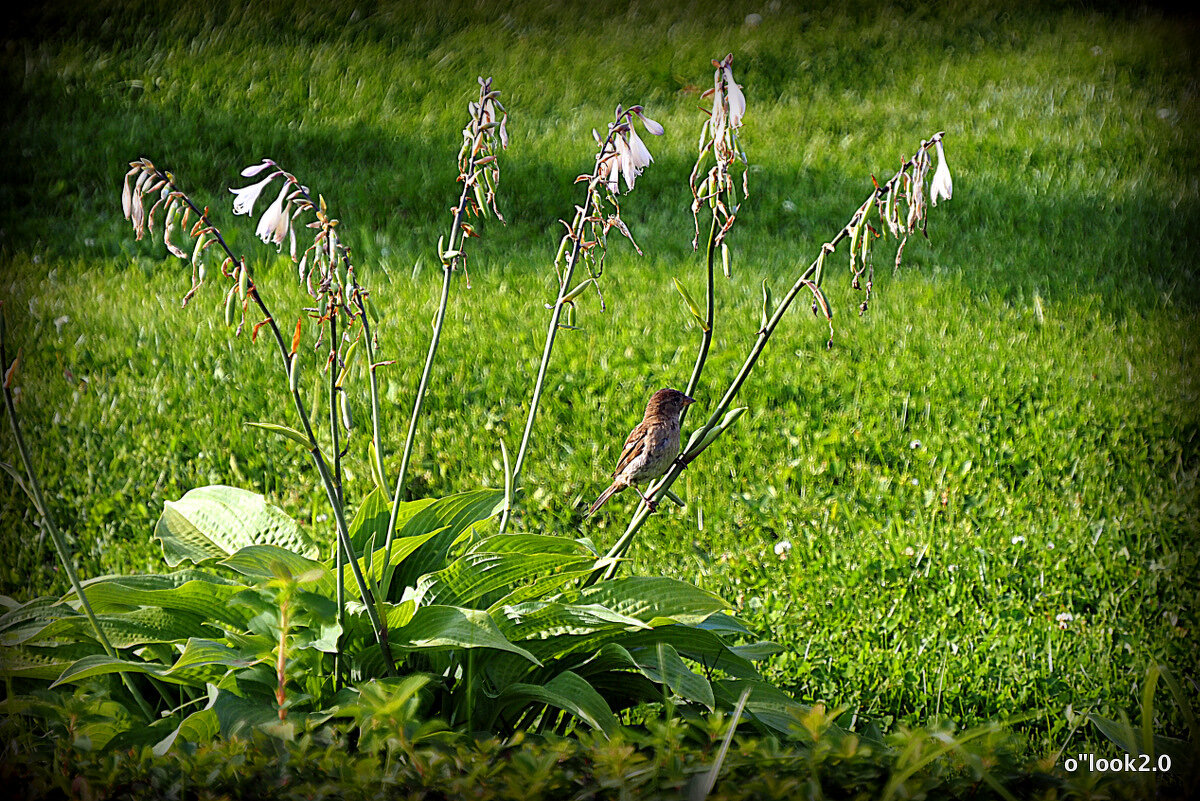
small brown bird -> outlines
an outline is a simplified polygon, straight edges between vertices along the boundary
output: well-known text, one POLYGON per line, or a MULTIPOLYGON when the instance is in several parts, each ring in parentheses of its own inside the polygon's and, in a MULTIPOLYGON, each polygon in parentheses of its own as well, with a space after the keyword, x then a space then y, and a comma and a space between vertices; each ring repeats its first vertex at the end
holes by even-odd
POLYGON ((590 507, 587 516, 591 516, 613 495, 628 487, 633 487, 650 506, 652 512, 655 506, 635 485, 648 482, 665 474, 680 452, 680 414, 694 400, 678 390, 666 388, 658 391, 651 397, 642 420, 632 431, 625 443, 610 485, 590 507))

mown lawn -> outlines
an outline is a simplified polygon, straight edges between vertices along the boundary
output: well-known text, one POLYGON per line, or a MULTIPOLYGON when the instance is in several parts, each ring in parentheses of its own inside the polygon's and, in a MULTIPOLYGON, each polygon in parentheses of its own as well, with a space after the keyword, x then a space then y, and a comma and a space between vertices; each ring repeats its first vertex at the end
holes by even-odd
MULTIPOLYGON (((269 155, 327 198, 381 310, 388 441, 400 448, 440 286, 434 246, 457 196, 454 157, 477 75, 493 75, 511 115, 500 203, 509 225, 483 221, 471 252, 470 286, 457 281, 414 463, 412 493, 431 496, 504 482, 499 441, 516 450, 555 286, 550 263, 592 157, 591 128, 603 128, 617 103, 642 103, 668 133, 648 143, 656 160, 621 207, 645 256, 614 244, 603 282, 606 310, 588 297, 560 341, 534 442, 518 529, 615 541, 634 505, 622 495, 591 522, 581 513, 604 486, 624 440, 655 388, 686 384, 699 334, 671 279, 703 292, 686 187, 713 59, 730 51, 749 102, 745 135, 751 192, 732 237, 734 278, 718 282, 720 314, 698 406, 714 403, 758 331, 762 280, 781 293, 865 198, 926 136, 943 129, 956 196, 931 212, 928 241, 911 241, 898 274, 883 247, 870 311, 860 319, 847 268, 827 278, 835 334, 803 304, 776 337, 739 399, 750 413, 675 485, 689 507, 665 506, 641 532, 628 569, 686 578, 735 602, 744 621, 786 649, 767 664, 769 678, 804 702, 845 708, 845 727, 1020 718, 1032 754, 1104 743, 1077 715, 1136 713, 1146 668, 1156 660, 1196 678, 1200 450, 1195 226, 1200 201, 1195 23, 1142 10, 978 3, 794 10, 778 3, 566 5, 256 3, 235 11, 54 3, 24 12, 0 55, 6 95, 0 151, 0 291, 12 341, 22 345, 20 409, 45 483, 85 575, 161 569, 148 535, 164 503, 203 483, 231 483, 264 493, 327 537, 322 496, 300 450, 243 428, 243 421, 292 422, 270 345, 232 337, 222 320, 223 291, 209 286, 181 311, 189 272, 153 241, 135 242, 119 211, 120 181, 129 160, 144 155, 171 170, 253 260, 280 309, 304 305, 290 265, 254 240, 252 226, 227 211, 240 168, 269 155)), ((19 489, 0 482, 0 592, 21 599, 67 587, 19 489)), ((352 440, 351 488, 368 488, 363 434, 352 440)), ((1162 696, 1155 727, 1182 737, 1182 716, 1162 696)), ((16 460, 6 427, 2 458, 16 460)))

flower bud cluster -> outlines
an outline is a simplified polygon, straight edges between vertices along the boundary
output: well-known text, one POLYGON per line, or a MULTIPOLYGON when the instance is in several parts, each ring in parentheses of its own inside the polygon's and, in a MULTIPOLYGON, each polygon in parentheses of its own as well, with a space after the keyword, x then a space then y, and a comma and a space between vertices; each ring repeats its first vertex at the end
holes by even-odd
POLYGON ((713 89, 706 91, 702 97, 711 97, 713 103, 709 118, 702 127, 698 145, 698 156, 689 179, 689 183, 693 196, 692 208, 696 229, 693 247, 697 248, 699 237, 699 211, 703 203, 708 203, 720 225, 715 244, 722 244, 735 219, 741 200, 748 196, 747 159, 739 138, 746 110, 746 100, 741 88, 733 77, 731 53, 723 59, 711 61, 715 69, 713 89), (741 179, 741 199, 739 200, 731 171, 739 161, 743 168, 741 179), (701 177, 710 153, 714 162, 701 177))

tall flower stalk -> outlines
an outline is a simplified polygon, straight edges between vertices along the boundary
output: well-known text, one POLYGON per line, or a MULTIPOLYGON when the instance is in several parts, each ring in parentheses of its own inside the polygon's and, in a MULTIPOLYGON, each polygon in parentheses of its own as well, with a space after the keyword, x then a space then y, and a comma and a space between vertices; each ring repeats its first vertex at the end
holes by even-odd
MULTIPOLYGON (((612 577, 655 504, 670 493, 671 487, 685 469, 746 411, 730 408, 792 302, 803 293, 811 294, 813 314, 821 314, 832 324, 832 309, 821 289, 826 259, 845 239, 850 241, 850 264, 853 287, 864 292, 859 314, 867 310, 873 281, 872 242, 888 231, 899 240, 895 262, 898 269, 908 235, 917 229, 924 234, 928 210, 925 200, 931 162, 929 150, 936 147, 940 163, 934 185, 944 198, 949 196, 950 174, 945 167, 941 131, 928 140, 923 140, 914 155, 884 185, 875 184, 875 189, 851 217, 850 221, 824 246, 816 259, 799 275, 778 305, 774 305, 765 282, 761 323, 758 335, 743 363, 704 424, 693 432, 679 457, 664 476, 650 485, 620 539, 610 548, 601 564, 586 579, 585 586, 612 577), (878 231, 870 223, 872 213, 881 224, 878 231)), ((711 340, 712 306, 713 244, 726 234, 738 207, 720 206, 729 196, 730 181, 721 179, 719 147, 712 147, 717 162, 697 192, 695 180, 700 165, 693 172, 693 190, 697 202, 707 199, 714 211, 707 261, 710 291, 707 317, 702 317, 697 306, 681 287, 692 313, 710 330, 704 330, 689 392, 698 382, 711 340)), ((717 65, 714 112, 702 130, 720 132, 724 121, 727 136, 733 136, 735 117, 739 122, 745 109, 741 92, 734 93, 729 57, 717 65), (723 110, 716 107, 723 95, 725 103, 723 110)), ((705 157, 706 136, 701 134, 701 159, 705 157)))
MULTIPOLYGON (((693 196, 692 211, 696 226, 693 248, 697 248, 699 236, 699 214, 702 206, 707 204, 712 214, 706 246, 706 303, 704 317, 697 316, 701 329, 701 342, 685 394, 695 397, 714 334, 715 257, 719 248, 726 277, 731 278, 731 252, 725 240, 732 227, 741 204, 748 196, 747 158, 739 139, 746 108, 745 98, 732 73, 732 53, 721 60, 714 60, 714 88, 705 93, 704 97, 712 96, 713 104, 709 117, 701 127, 697 159, 689 178, 689 186, 693 196), (733 172, 738 164, 742 165, 740 198, 733 172), (701 177, 711 155, 712 164, 701 177)), ((682 284, 676 281, 676 285, 691 309, 695 306, 682 284)), ((686 407, 680 421, 687 415, 686 407)))
POLYGON ((503 223, 503 218, 496 207, 495 193, 500 179, 499 150, 508 148, 507 113, 498 98, 500 93, 492 88, 492 79, 480 77, 478 100, 469 104, 470 119, 463 131, 463 144, 458 156, 459 178, 463 185, 459 200, 453 210, 453 220, 447 237, 438 239, 438 255, 443 271, 442 289, 426 359, 418 384, 392 500, 391 512, 386 536, 385 555, 390 555, 422 405, 436 356, 450 293, 452 275, 460 265, 466 271, 466 239, 477 235, 466 216, 485 217, 490 213, 503 223))
MULTIPOLYGON (((304 318, 298 318, 290 344, 266 303, 244 258, 236 256, 209 217, 207 208, 202 211, 174 182, 174 177, 145 158, 132 163, 125 179, 122 201, 126 218, 131 221, 139 239, 154 227, 155 213, 163 213, 163 241, 175 256, 188 257, 170 238, 179 231, 187 231, 190 220, 196 218, 189 235, 195 238, 191 259, 194 285, 184 298, 185 305, 206 279, 209 265, 204 253, 215 244, 226 254, 219 272, 232 283, 226 297, 225 316, 228 325, 238 321, 237 332, 243 331, 252 303, 265 318, 253 325, 252 337, 266 326, 276 343, 301 431, 268 423, 255 426, 283 435, 307 448, 334 515, 336 536, 344 561, 348 562, 389 674, 395 671, 388 641, 386 624, 376 606, 374 593, 363 572, 350 541, 338 477, 337 458, 333 471, 319 445, 300 391, 301 361, 299 352, 304 318), (156 198, 150 208, 146 212, 146 198, 156 198)), ((332 319, 350 303, 362 310, 369 299, 354 280, 348 252, 336 235, 337 220, 330 217, 323 197, 316 201, 295 178, 269 159, 242 171, 243 178, 267 174, 255 184, 234 191, 234 213, 251 214, 259 195, 275 178, 283 178, 279 194, 260 219, 256 231, 260 238, 281 248, 287 241, 293 259, 297 254, 296 219, 306 212, 317 218, 306 226, 317 231, 298 262, 300 275, 317 301, 318 326, 332 319)), ((331 352, 327 370, 337 365, 337 339, 331 331, 331 352)))
POLYGON ((634 118, 639 119, 647 133, 658 136, 664 132, 661 125, 645 115, 643 107, 638 104, 626 110, 618 105, 605 137, 593 130, 593 137, 598 147, 592 173, 578 176, 576 183, 586 183, 586 194, 583 205, 577 207, 571 223, 559 220, 568 229, 560 241, 554 264, 558 280, 557 298, 552 306, 541 360, 533 388, 529 409, 520 445, 511 473, 506 476, 506 501, 499 528, 500 532, 505 531, 512 512, 512 496, 517 490, 531 440, 535 420, 558 330, 566 325, 562 320, 565 310, 574 308, 574 301, 590 288, 594 288, 604 305, 598 281, 603 272, 609 230, 615 228, 631 242, 640 256, 641 252, 621 217, 618 199, 620 184, 624 180, 627 192, 633 190, 637 177, 654 160, 635 129, 634 118), (573 287, 576 269, 582 263, 589 277, 573 287))

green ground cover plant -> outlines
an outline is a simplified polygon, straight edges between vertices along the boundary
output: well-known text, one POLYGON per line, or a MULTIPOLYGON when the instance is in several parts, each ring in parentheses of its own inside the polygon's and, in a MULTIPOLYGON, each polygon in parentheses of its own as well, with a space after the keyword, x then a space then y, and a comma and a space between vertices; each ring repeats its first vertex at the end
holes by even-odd
MULTIPOLYGON (((1194 245, 1186 232, 1196 216, 1194 57, 1185 26, 1144 11, 875 7, 858 11, 736 8, 682 17, 655 7, 613 10, 516 7, 483 22, 478 8, 305 10, 261 5, 229 13, 146 7, 45 10, 5 46, 4 74, 24 104, 5 110, 4 303, 11 341, 22 346, 18 402, 35 462, 82 576, 163 571, 161 550, 148 537, 165 505, 206 484, 233 484, 264 494, 311 536, 331 531, 328 503, 302 449, 246 428, 246 421, 285 421, 286 393, 258 379, 276 368, 279 353, 221 327, 225 294, 202 288, 180 312, 190 272, 127 234, 113 198, 130 155, 156 154, 197 197, 217 198, 239 167, 268 154, 334 202, 358 274, 384 306, 376 404, 356 398, 359 424, 341 471, 347 498, 371 494, 370 407, 381 405, 379 441, 404 443, 435 315, 445 308, 436 363, 402 488, 407 499, 443 497, 507 482, 502 442, 521 441, 562 228, 555 221, 580 200, 570 181, 590 159, 591 128, 612 115, 610 100, 639 101, 667 131, 621 211, 643 254, 614 243, 603 276, 604 307, 585 293, 558 337, 510 531, 587 538, 600 554, 620 545, 628 573, 678 578, 727 601, 749 632, 781 646, 760 664, 764 678, 802 703, 837 710, 830 722, 873 739, 905 727, 1012 719, 1016 755, 1061 768, 1062 754, 1131 750, 1145 731, 1193 742, 1197 504, 1194 245), (748 410, 672 487, 688 507, 664 503, 623 546, 621 513, 582 519, 650 390, 687 384, 704 324, 679 301, 675 280, 704 298, 703 255, 694 253, 689 174, 708 58, 731 50, 750 106, 743 136, 750 190, 730 235, 732 270, 713 287, 723 311, 693 397, 711 410, 763 326, 763 282, 780 295, 873 187, 892 175, 922 136, 945 129, 957 192, 947 213, 930 216, 930 243, 914 237, 897 272, 878 261, 870 308, 860 320, 843 258, 824 286, 835 324, 789 311, 737 402, 748 410), (485 220, 470 244, 470 274, 439 270, 463 106, 475 74, 495 75, 510 113, 499 203, 507 225, 485 220), (1158 663, 1179 675, 1178 692, 1144 692, 1158 663), (621 45, 597 50, 587 32, 603 29, 621 45), (444 308, 437 291, 457 282, 444 308)), ((20 600, 69 590, 37 515, 14 482, 3 486, 4 593, 20 600)), ((250 231, 221 227, 283 308, 310 303, 289 259, 254 249, 250 231)), ((327 400, 311 414, 321 420, 341 401, 327 400)), ((903 775, 890 756, 879 774, 903 775)))

